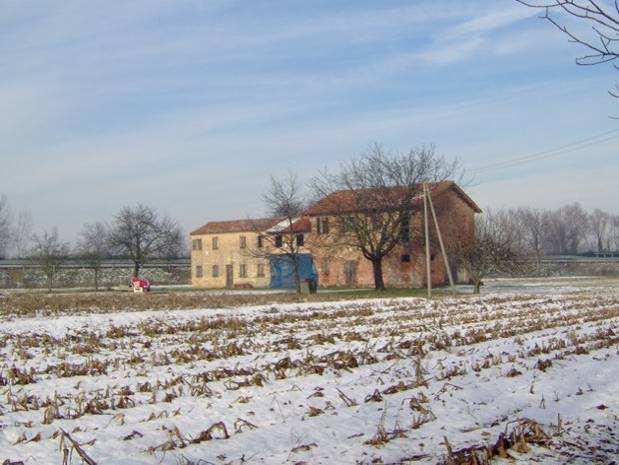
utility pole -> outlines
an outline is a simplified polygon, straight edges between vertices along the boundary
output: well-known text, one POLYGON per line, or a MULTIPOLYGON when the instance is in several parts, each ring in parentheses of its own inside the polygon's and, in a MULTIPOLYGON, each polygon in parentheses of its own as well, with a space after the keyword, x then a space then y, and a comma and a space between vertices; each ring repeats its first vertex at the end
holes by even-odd
POLYGON ((428 209, 427 186, 424 182, 423 186, 424 196, 424 216, 425 238, 426 265, 427 292, 428 298, 431 298, 432 294, 431 270, 430 267, 430 251, 429 232, 428 209))
POLYGON ((445 249, 440 229, 435 210, 433 204, 431 195, 427 185, 424 185, 425 189, 425 196, 427 196, 430 208, 436 229, 443 258, 445 267, 448 277, 450 285, 451 290, 455 295, 455 288, 452 274, 447 255, 445 249))

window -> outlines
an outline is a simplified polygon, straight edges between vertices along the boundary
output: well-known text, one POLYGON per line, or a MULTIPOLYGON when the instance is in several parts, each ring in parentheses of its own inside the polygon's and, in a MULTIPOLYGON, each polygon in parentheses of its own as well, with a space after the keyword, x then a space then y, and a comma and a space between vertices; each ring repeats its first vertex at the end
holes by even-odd
POLYGON ((283 245, 283 239, 282 235, 277 235, 275 238, 275 247, 281 248, 283 245))
POLYGON ((239 244, 241 249, 245 249, 247 246, 247 240, 246 236, 240 236, 239 239, 239 244))
POLYGON ((219 266, 217 265, 213 265, 212 268, 212 277, 214 278, 218 278, 219 276, 219 266))
POLYGON ((317 218, 317 230, 318 234, 328 234, 329 232, 329 218, 327 217, 321 217, 317 218))
POLYGON ((265 268, 264 264, 260 263, 257 266, 257 277, 264 277, 265 275, 265 268))
POLYGON ((342 216, 341 220, 342 224, 341 223, 342 231, 343 233, 347 233, 353 231, 354 229, 355 221, 353 217, 351 216, 342 216))
POLYGON ((410 218, 407 214, 406 216, 402 217, 401 221, 400 230, 400 242, 404 243, 408 243, 410 240, 410 218))
POLYGON ((411 262, 411 258, 410 254, 405 254, 401 255, 401 262, 406 263, 407 263, 411 262))
POLYGON ((203 276, 203 268, 201 265, 197 265, 195 271, 195 277, 198 278, 202 278, 203 276))
POLYGON ((213 237, 212 240, 212 249, 214 250, 218 250, 219 248, 219 242, 218 237, 213 237))
POLYGON ((246 278, 247 276, 247 268, 246 264, 240 264, 239 271, 239 277, 242 278, 246 278))
POLYGON ((296 241, 297 247, 302 247, 304 244, 304 235, 302 234, 297 234, 296 237, 296 241))
POLYGON ((202 250, 202 239, 193 239, 192 242, 192 250, 196 251, 198 250, 202 250))
POLYGON ((262 235, 258 235, 260 236, 257 236, 257 248, 263 248, 264 244, 264 239, 262 235))

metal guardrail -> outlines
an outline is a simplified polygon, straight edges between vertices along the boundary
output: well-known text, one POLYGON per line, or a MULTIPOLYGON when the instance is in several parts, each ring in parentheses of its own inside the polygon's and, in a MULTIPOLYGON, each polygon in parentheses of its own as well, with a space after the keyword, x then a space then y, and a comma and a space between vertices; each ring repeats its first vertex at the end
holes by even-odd
MULTIPOLYGON (((141 266, 143 268, 181 267, 186 268, 190 267, 190 258, 178 258, 180 259, 160 260, 153 260, 141 266)), ((21 259, 15 260, 0 260, 0 269, 37 268, 41 266, 32 260, 21 259)), ((133 262, 126 259, 110 259, 103 262, 101 267, 105 269, 122 268, 126 268, 133 267, 133 262)), ((93 268, 88 262, 83 260, 68 260, 61 265, 61 268, 66 269, 93 268)))

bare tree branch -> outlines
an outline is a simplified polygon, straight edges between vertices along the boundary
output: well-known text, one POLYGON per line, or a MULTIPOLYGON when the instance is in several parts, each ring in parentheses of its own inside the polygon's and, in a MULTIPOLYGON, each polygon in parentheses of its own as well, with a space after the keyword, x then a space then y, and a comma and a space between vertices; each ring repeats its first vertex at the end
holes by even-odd
POLYGON ((163 258, 174 257, 178 255, 182 246, 182 236, 180 228, 175 221, 168 217, 161 217, 153 208, 139 204, 134 207, 124 207, 115 217, 109 233, 109 244, 112 250, 119 254, 128 256, 134 262, 134 276, 138 277, 141 267, 152 258, 163 258))
POLYGON ((325 171, 313 179, 312 186, 317 198, 323 198, 320 202, 337 221, 328 234, 319 235, 320 246, 334 251, 343 247, 356 248, 372 264, 376 289, 383 290, 385 286, 381 261, 399 244, 410 244, 412 233, 410 226, 415 210, 415 201, 421 199, 423 182, 439 182, 458 175, 458 160, 451 161, 436 153, 434 146, 422 146, 403 153, 389 153, 380 145, 374 142, 364 154, 341 165, 339 172, 332 174, 325 171))

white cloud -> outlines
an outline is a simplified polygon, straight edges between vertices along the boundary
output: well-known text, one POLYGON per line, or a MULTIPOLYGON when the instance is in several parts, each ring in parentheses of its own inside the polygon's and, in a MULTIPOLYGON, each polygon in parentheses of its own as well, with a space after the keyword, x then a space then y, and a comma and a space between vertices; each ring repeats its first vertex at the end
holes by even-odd
POLYGON ((453 39, 458 37, 476 35, 487 33, 502 28, 509 26, 520 20, 532 17, 538 13, 537 10, 525 7, 521 5, 517 5, 509 8, 492 9, 484 15, 478 16, 461 23, 445 32, 444 37, 448 39, 453 39))
POLYGON ((418 54, 418 57, 427 62, 432 64, 443 65, 465 60, 469 58, 484 45, 486 41, 483 38, 477 37, 472 39, 455 42, 443 42, 433 45, 430 49, 418 54))

